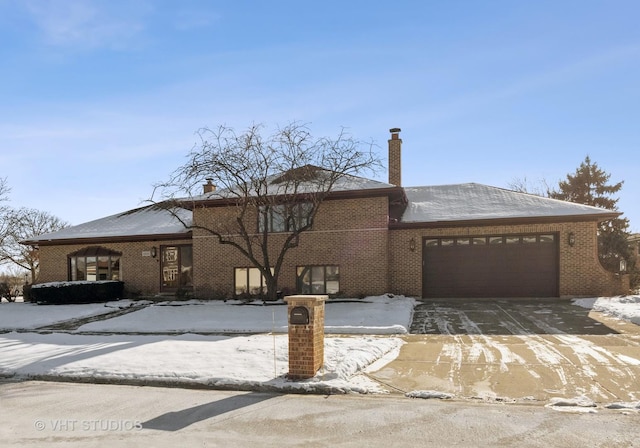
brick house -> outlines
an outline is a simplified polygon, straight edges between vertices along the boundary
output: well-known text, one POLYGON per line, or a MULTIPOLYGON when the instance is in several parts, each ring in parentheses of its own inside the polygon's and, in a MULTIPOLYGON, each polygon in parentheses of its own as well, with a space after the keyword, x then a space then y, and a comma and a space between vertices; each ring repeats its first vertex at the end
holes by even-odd
MULTIPOLYGON (((291 292, 339 294, 354 297, 389 292, 427 298, 446 297, 548 297, 612 295, 628 292, 628 276, 607 272, 599 263, 597 253, 597 223, 621 215, 617 212, 472 183, 440 186, 403 187, 401 183, 401 148, 400 129, 393 128, 389 141, 389 183, 351 176, 343 179, 321 204, 312 229, 301 234, 299 246, 289 250, 280 274, 278 287, 291 292)), ((218 243, 217 238, 196 227, 186 227, 181 222, 195 224, 229 217, 229 203, 207 183, 202 195, 194 199, 190 210, 181 210, 180 221, 166 211, 152 205, 43 235, 24 242, 40 249, 40 282, 75 280, 121 279, 130 294, 150 295, 188 291, 198 298, 221 298, 243 293, 259 293, 265 285, 260 273, 234 248, 218 243)), ((275 229, 270 238, 283 238, 287 229, 275 229)))
POLYGON ((640 259, 640 233, 634 233, 629 236, 628 240, 630 248, 633 254, 636 258, 640 259))

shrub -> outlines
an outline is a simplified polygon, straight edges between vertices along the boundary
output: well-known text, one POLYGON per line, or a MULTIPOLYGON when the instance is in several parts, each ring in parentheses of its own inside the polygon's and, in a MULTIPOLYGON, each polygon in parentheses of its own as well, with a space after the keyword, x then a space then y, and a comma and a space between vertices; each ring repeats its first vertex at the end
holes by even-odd
POLYGON ((56 282, 33 285, 31 289, 31 300, 40 304, 69 304, 86 303, 105 302, 119 299, 123 297, 124 282, 118 281, 79 281, 77 282, 56 282))
POLYGON ((7 282, 0 282, 0 298, 6 298, 11 303, 12 299, 10 288, 7 282))
POLYGON ((31 291, 32 285, 30 284, 25 284, 23 287, 23 301, 26 302, 30 302, 31 300, 31 291))

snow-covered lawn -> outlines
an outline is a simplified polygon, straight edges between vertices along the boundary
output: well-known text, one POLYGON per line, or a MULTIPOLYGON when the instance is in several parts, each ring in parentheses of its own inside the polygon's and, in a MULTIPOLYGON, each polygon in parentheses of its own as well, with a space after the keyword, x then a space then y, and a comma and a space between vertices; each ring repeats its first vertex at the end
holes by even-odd
POLYGON ((107 314, 121 308, 131 306, 133 302, 127 300, 123 300, 115 302, 82 304, 66 305, 38 305, 34 303, 24 302, 20 301, 9 303, 5 301, 0 304, 0 331, 5 330, 30 330, 51 325, 73 319, 84 318, 103 314, 107 314))
MULTIPOLYGON (((148 307, 138 311, 118 317, 89 323, 78 328, 77 332, 140 333, 263 333, 269 332, 287 333, 287 305, 283 302, 265 305, 261 301, 246 305, 238 301, 192 301, 148 303, 148 307)), ((325 334, 406 334, 410 328, 415 299, 402 296, 382 295, 359 300, 331 301, 325 305, 325 334)), ((0 330, 34 329, 52 325, 63 321, 103 314, 132 306, 137 302, 124 301, 81 305, 38 305, 31 303, 4 303, 0 305, 0 330)))
POLYGON ((381 386, 360 373, 373 363, 387 355, 394 356, 402 344, 401 339, 390 337, 361 337, 325 338, 325 367, 311 380, 295 382, 287 381, 285 376, 288 371, 288 335, 210 336, 188 334, 171 336, 147 335, 102 335, 98 336, 63 334, 9 333, 0 337, 0 376, 37 377, 65 377, 70 378, 121 381, 132 380, 163 384, 192 384, 243 389, 259 389, 372 393, 384 391, 381 386))
MULTIPOLYGON (((268 332, 287 333, 287 305, 283 302, 273 305, 262 305, 262 301, 251 305, 244 305, 236 301, 190 301, 188 302, 166 302, 150 306, 140 311, 104 321, 93 322, 82 326, 77 331, 104 332, 128 332, 149 333, 164 332, 173 333, 196 332, 240 333, 263 333, 268 332)), ((325 305, 325 334, 406 334, 410 326, 415 299, 399 296, 392 296, 382 295, 361 300, 330 302, 325 305)))
MULTIPOLYGON (((296 382, 287 381, 288 361, 287 311, 287 305, 242 305, 238 302, 208 302, 198 301, 157 303, 126 315, 84 325, 74 332, 46 334, 8 332, 0 337, 0 375, 26 377, 58 376, 107 380, 143 380, 163 383, 200 384, 223 387, 346 391, 365 393, 382 392, 383 387, 361 373, 378 361, 385 363, 396 357, 403 340, 383 335, 407 333, 411 320, 415 299, 400 296, 385 295, 359 300, 326 304, 326 333, 357 334, 361 336, 325 337, 325 356, 323 369, 311 380, 296 382), (200 335, 194 333, 264 333, 245 336, 200 335), (87 332, 120 334, 88 335, 87 332)), ((39 306, 27 303, 2 304, 0 311, 0 328, 35 328, 60 322, 66 309, 67 318, 84 317, 114 310, 120 302, 106 304, 39 306)), ((122 302, 124 308, 132 303, 122 302)))
MULTIPOLYGON (((368 377, 366 372, 375 372, 396 358, 404 341, 398 335, 408 333, 416 300, 401 296, 383 295, 360 300, 326 304, 325 363, 323 368, 312 380, 289 382, 285 376, 288 370, 288 338, 286 334, 287 305, 240 305, 236 302, 204 302, 198 301, 157 303, 119 317, 88 323, 75 330, 63 333, 10 332, 0 335, 0 376, 33 377, 61 377, 110 381, 145 381, 163 384, 198 384, 219 387, 276 389, 309 391, 314 390, 371 393, 383 392, 386 388, 368 377), (214 336, 210 333, 228 333, 214 336)), ((0 329, 29 330, 58 323, 68 319, 93 316, 133 305, 127 301, 104 304, 39 306, 28 303, 1 303, 0 308, 0 329)), ((640 296, 576 299, 575 304, 640 324, 640 296)), ((438 391, 416 391, 416 396, 443 397, 438 391)))

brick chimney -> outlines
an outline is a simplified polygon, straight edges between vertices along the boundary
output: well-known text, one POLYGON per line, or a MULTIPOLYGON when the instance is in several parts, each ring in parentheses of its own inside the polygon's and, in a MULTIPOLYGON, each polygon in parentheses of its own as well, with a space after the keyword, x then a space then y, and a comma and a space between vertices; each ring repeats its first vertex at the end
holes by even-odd
POLYGON ((390 128, 391 137, 388 141, 388 157, 389 183, 396 186, 401 186, 401 147, 402 141, 399 137, 400 128, 390 128))
POLYGON ((205 194, 214 192, 216 190, 216 186, 212 183, 212 179, 211 178, 207 178, 207 183, 203 185, 203 193, 205 194))

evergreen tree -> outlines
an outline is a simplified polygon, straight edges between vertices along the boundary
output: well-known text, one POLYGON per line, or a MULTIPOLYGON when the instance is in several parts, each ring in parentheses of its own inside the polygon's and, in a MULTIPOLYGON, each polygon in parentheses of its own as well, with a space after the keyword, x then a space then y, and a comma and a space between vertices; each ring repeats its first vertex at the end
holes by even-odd
MULTIPOLYGON (((603 170, 587 156, 573 174, 568 174, 566 180, 559 182, 558 190, 549 190, 549 197, 562 200, 618 211, 617 205, 619 198, 612 196, 622 189, 623 181, 613 184, 609 184, 611 175, 603 170)), ((636 283, 638 279, 635 257, 628 244, 629 230, 629 222, 627 218, 620 217, 599 223, 598 236, 599 259, 602 265, 608 270, 618 273, 620 260, 625 258, 628 269, 632 274, 632 283, 636 283)))

